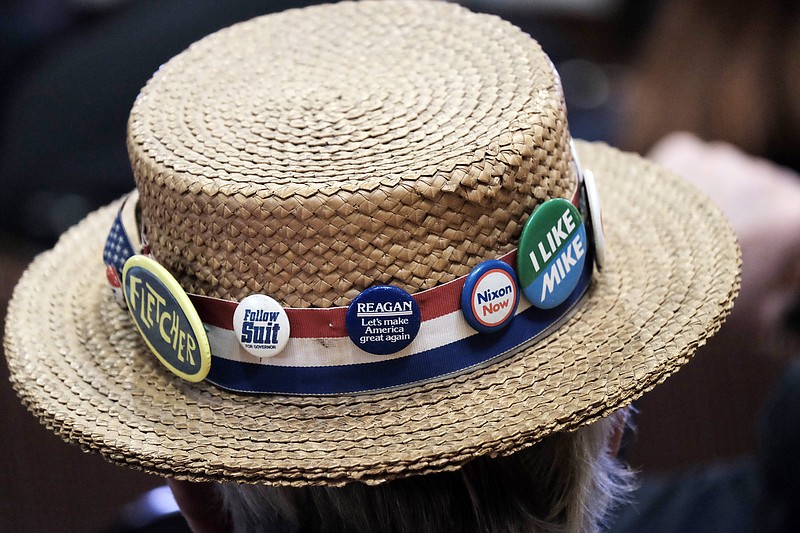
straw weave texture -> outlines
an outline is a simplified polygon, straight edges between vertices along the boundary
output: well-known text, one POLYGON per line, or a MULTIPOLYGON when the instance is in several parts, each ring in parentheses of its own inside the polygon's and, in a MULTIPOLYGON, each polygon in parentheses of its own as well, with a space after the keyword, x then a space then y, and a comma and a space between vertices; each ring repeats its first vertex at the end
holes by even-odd
POLYGON ((292 307, 345 305, 362 290, 374 284, 393 284, 414 293, 466 274, 480 261, 511 250, 529 213, 543 200, 572 196, 576 183, 562 90, 552 64, 531 37, 498 18, 474 13, 444 2, 357 2, 294 10, 242 23, 205 38, 163 66, 143 90, 130 115, 128 143, 146 228, 154 256, 174 274, 186 291, 237 300, 261 291, 292 307))
POLYGON ((354 479, 372 483, 407 475, 452 469, 477 456, 504 454, 520 449, 553 432, 583 425, 627 404, 675 372, 718 327, 730 309, 738 287, 739 251, 729 225, 717 209, 685 182, 636 156, 623 154, 606 146, 577 143, 582 163, 595 171, 605 204, 604 217, 609 248, 609 264, 596 279, 579 311, 565 325, 537 345, 480 371, 402 391, 350 397, 249 396, 226 392, 206 383, 189 384, 167 372, 147 349, 126 312, 117 307, 105 283, 100 251, 117 206, 101 209, 64 235, 55 249, 38 257, 17 286, 7 316, 5 347, 13 385, 31 411, 64 439, 100 453, 113 462, 155 473, 199 480, 235 480, 281 484, 341 484, 354 479))

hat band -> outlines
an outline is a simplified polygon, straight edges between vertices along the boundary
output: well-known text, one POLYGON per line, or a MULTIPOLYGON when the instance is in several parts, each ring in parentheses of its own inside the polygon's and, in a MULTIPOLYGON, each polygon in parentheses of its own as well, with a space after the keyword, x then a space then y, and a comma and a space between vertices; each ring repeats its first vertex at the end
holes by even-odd
MULTIPOLYGON (((470 325, 461 308, 461 297, 468 275, 411 296, 420 310, 419 331, 402 349, 383 354, 369 353, 356 344, 346 322, 347 307, 320 308, 283 308, 288 320, 290 334, 285 346, 272 357, 258 357, 242 345, 234 325, 234 314, 240 303, 194 294, 187 295, 205 330, 210 350, 210 367, 205 379, 219 387, 240 392, 259 393, 328 395, 361 393, 405 387, 467 372, 495 362, 535 343, 553 331, 573 313, 591 283, 593 268, 594 246, 587 245, 574 288, 560 304, 550 309, 532 306, 527 299, 521 298, 510 322, 498 331, 479 332, 470 325)), ((110 269, 123 262, 138 251, 149 254, 145 239, 139 240, 140 231, 134 214, 137 197, 134 192, 123 204, 109 236, 104 258, 110 269)), ((587 220, 586 206, 581 197, 583 182, 579 185, 570 203, 577 207, 583 220, 587 220)), ((511 267, 516 264, 517 254, 516 249, 498 259, 511 267)), ((385 336, 394 334, 390 326, 381 330, 385 336)))
MULTIPOLYGON (((553 331, 571 315, 591 283, 593 269, 591 256, 587 256, 576 288, 561 305, 552 309, 537 309, 521 298, 517 313, 507 327, 497 333, 481 334, 470 328, 459 307, 434 317, 435 302, 430 305, 420 302, 424 320, 416 337, 407 348, 395 353, 384 355, 370 354, 358 348, 344 330, 344 308, 322 309, 287 309, 293 335, 280 355, 266 359, 257 358, 244 350, 230 326, 223 327, 207 313, 210 298, 194 295, 190 296, 206 326, 212 357, 211 368, 205 380, 227 389, 242 392, 323 395, 357 393, 399 388, 465 372, 490 364, 533 344, 553 331), (311 336, 316 324, 327 323, 325 316, 333 318, 331 330, 338 330, 339 335, 311 336), (308 317, 315 314, 319 316, 312 323, 299 319, 297 315, 308 317)), ((445 293, 458 294, 465 283, 463 277, 436 288, 443 289, 440 302, 458 302, 458 297, 446 298, 445 293)), ((235 308, 236 303, 218 300, 213 303, 235 308)), ((513 261, 516 256, 514 252, 504 257, 503 261, 513 261)))

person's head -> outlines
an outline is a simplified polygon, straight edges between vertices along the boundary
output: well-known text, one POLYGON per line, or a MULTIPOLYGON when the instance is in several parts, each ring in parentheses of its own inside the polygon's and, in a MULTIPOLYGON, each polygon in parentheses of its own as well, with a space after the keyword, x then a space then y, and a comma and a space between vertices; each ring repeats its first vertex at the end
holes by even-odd
POLYGON ((171 482, 190 519, 230 516, 243 530, 251 530, 250 519, 278 522, 288 529, 368 530, 457 528, 586 530, 600 518, 625 477, 612 458, 619 410, 675 372, 720 325, 737 291, 738 249, 724 217, 686 183, 638 157, 598 144, 572 143, 558 74, 534 40, 506 22, 445 2, 365 1, 320 6, 254 19, 209 36, 163 66, 143 90, 131 113, 127 138, 138 192, 88 217, 31 266, 9 305, 6 350, 17 391, 56 432, 119 463, 177 479, 223 483, 223 487, 171 482), (601 218, 595 177, 595 173, 609 203, 601 218), (108 294, 106 275, 123 308, 108 294))
POLYGON ((613 504, 623 500, 633 485, 632 472, 616 457, 628 419, 628 409, 624 408, 607 417, 571 432, 558 432, 523 450, 504 457, 479 457, 452 471, 403 478, 375 485, 354 482, 341 486, 291 487, 233 483, 199 484, 169 480, 185 518, 200 533, 229 529, 236 532, 289 532, 312 531, 362 533, 378 531, 390 533, 483 532, 514 532, 527 533, 577 531, 589 533, 608 521, 613 504))

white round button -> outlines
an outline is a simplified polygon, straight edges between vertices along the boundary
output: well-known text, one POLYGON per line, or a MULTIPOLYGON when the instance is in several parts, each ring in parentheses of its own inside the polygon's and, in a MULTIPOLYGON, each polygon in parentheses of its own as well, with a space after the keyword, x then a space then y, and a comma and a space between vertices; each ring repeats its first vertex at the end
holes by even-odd
POLYGON ((272 357, 281 352, 288 342, 290 334, 290 327, 287 314, 277 301, 266 295, 257 294, 248 296, 239 303, 234 313, 233 322, 235 332, 240 343, 247 352, 258 357, 272 357))
POLYGON ((595 262, 599 271, 601 271, 606 263, 606 247, 601 212, 600 197, 599 192, 594 175, 591 170, 587 169, 583 171, 584 187, 586 192, 588 208, 590 217, 595 248, 595 262))

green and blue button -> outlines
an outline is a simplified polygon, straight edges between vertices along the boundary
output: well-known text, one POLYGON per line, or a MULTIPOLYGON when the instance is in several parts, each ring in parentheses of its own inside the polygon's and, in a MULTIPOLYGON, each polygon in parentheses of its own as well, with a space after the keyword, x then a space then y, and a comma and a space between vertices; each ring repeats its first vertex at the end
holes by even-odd
POLYGON ((547 201, 536 208, 526 223, 520 238, 517 260, 517 268, 520 285, 527 299, 537 308, 550 309, 558 306, 566 300, 578 284, 585 260, 587 249, 586 229, 579 211, 573 204, 564 199, 559 198, 547 201))

